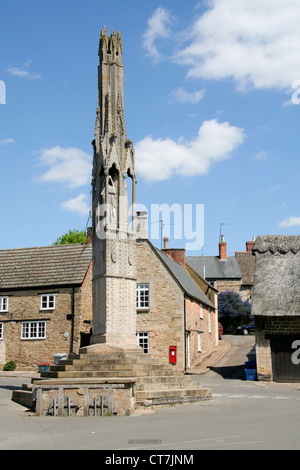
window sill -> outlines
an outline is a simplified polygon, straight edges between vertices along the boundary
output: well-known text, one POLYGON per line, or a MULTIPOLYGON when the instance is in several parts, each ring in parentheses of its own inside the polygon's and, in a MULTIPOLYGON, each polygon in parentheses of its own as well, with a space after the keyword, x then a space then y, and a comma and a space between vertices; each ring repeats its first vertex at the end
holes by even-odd
POLYGON ((150 309, 151 308, 148 307, 144 308, 137 308, 137 313, 149 313, 150 309))
POLYGON ((21 341, 42 341, 46 339, 47 338, 20 338, 21 341))

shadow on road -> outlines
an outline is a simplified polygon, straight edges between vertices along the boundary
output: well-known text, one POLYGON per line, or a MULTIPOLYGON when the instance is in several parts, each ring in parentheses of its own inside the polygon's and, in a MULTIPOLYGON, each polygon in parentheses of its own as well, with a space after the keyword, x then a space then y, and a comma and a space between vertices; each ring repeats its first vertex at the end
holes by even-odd
POLYGON ((240 365, 236 366, 228 366, 220 367, 214 366, 216 367, 210 367, 210 370, 218 374, 224 378, 225 379, 237 379, 242 380, 240 379, 245 379, 245 366, 243 365, 240 365))
POLYGON ((5 386, 1 385, 0 388, 0 389, 13 390, 11 391, 16 390, 20 390, 23 388, 20 386, 13 386, 9 385, 5 386))

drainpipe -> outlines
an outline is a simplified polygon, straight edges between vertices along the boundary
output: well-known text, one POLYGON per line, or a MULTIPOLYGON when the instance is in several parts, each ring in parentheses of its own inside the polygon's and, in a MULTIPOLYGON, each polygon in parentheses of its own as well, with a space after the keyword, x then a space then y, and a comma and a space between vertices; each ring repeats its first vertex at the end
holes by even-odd
POLYGON ((187 359, 186 342, 187 344, 186 337, 186 297, 184 294, 184 365, 185 369, 183 370, 187 371, 187 359))
POLYGON ((72 354, 73 353, 74 337, 74 332, 75 314, 75 287, 72 288, 71 308, 71 329, 70 348, 70 352, 68 353, 72 354))

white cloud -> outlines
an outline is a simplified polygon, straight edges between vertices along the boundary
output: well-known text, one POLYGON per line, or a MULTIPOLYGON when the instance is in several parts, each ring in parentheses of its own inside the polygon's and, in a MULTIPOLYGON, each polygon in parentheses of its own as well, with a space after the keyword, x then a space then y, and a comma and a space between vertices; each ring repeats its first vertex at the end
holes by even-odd
POLYGON ((91 177, 92 161, 92 157, 88 154, 77 148, 69 147, 64 148, 59 146, 57 146, 50 148, 41 150, 39 160, 40 164, 51 168, 37 179, 41 182, 56 182, 65 184, 70 188, 82 186, 88 183, 91 177))
POLYGON ((33 80, 37 79, 41 79, 42 77, 41 75, 36 73, 30 72, 29 68, 32 62, 31 60, 28 60, 23 66, 22 68, 16 67, 8 67, 7 71, 10 75, 17 76, 21 78, 33 79, 33 80))
POLYGON ((171 92, 170 95, 172 97, 177 101, 181 102, 182 103, 187 103, 196 104, 203 98, 205 91, 206 90, 201 90, 190 93, 185 90, 181 87, 179 87, 171 92))
POLYGON ((228 122, 220 123, 216 120, 204 121, 196 137, 190 141, 186 141, 181 138, 177 142, 170 139, 153 139, 152 136, 148 136, 135 145, 136 161, 136 165, 137 173, 141 174, 147 181, 160 181, 168 179, 177 174, 184 177, 205 174, 208 172, 212 164, 225 159, 229 158, 231 152, 237 147, 242 144, 246 137, 242 129, 231 125, 228 122))
POLYGON ((143 37, 143 45, 146 50, 149 56, 155 61, 161 60, 162 56, 157 47, 155 43, 157 39, 165 39, 170 37, 171 32, 169 26, 172 23, 173 19, 169 11, 162 7, 158 7, 148 21, 148 26, 146 31, 143 37))
POLYGON ((300 216, 298 217, 292 216, 280 222, 279 225, 281 227, 287 227, 300 226, 300 216))
POLYGON ((268 191, 272 192, 276 191, 280 189, 281 185, 275 185, 275 186, 268 188, 268 191))
POLYGON ((238 89, 243 90, 247 88, 266 89, 290 89, 294 81, 300 79, 300 64, 299 60, 300 40, 300 2, 293 0, 245 0, 241 1, 233 0, 210 0, 208 10, 196 20, 190 30, 189 45, 176 54, 176 62, 189 66, 188 77, 221 80, 219 79, 233 78, 237 84, 238 89))
POLYGON ((267 160, 269 157, 269 152, 263 150, 258 152, 252 157, 254 160, 261 161, 267 160))
POLYGON ((8 139, 4 139, 0 140, 0 145, 3 146, 1 145, 6 145, 12 143, 14 143, 14 139, 10 138, 6 138, 8 139))
POLYGON ((64 202, 61 204, 61 208, 73 212, 78 213, 82 215, 88 216, 89 214, 90 208, 86 201, 87 199, 86 195, 82 194, 81 194, 76 197, 64 202))

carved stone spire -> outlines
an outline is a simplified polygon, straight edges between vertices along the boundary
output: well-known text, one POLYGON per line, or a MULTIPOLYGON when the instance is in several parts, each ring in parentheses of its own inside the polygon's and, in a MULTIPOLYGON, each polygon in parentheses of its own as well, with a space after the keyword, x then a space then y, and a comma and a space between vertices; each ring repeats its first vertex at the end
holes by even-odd
POLYGON ((111 347, 132 348, 137 347, 135 294, 136 288, 136 247, 135 220, 136 184, 134 154, 134 149, 131 141, 127 139, 125 121, 123 90, 123 69, 122 58, 123 50, 120 32, 107 35, 106 26, 100 33, 98 79, 98 105, 96 111, 93 170, 93 285, 93 334, 91 342, 95 346, 101 342, 111 347), (132 201, 128 201, 127 189, 131 186, 132 201), (129 221, 128 207, 132 207, 132 220, 129 221))

